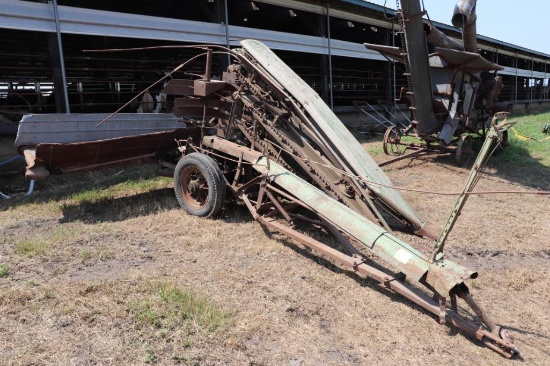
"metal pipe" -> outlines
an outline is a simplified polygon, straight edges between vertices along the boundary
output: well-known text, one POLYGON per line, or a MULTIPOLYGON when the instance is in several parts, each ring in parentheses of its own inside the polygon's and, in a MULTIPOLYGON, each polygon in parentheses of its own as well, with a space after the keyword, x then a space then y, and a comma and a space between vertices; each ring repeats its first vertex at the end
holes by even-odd
POLYGON ((477 35, 476 24, 477 16, 475 11, 476 5, 476 0, 459 0, 455 7, 452 19, 452 25, 462 29, 464 48, 465 51, 470 52, 477 52, 477 35))
POLYGON ((206 64, 205 73, 203 77, 204 82, 205 81, 209 81, 211 80, 212 68, 212 58, 213 50, 210 48, 208 48, 206 54, 206 64))
POLYGON ((35 185, 35 180, 31 180, 29 186, 29 188, 26 194, 24 195, 29 196, 33 193, 35 185))
POLYGON ((533 101, 533 90, 535 89, 536 85, 536 83, 534 77, 534 59, 532 55, 531 57, 531 77, 528 84, 529 86, 529 105, 531 108, 533 101))
MULTIPOLYGON (((397 106, 397 88, 396 67, 396 63, 392 62, 392 76, 393 96, 393 103, 395 108, 399 108, 397 106)), ((397 46, 395 44, 395 22, 393 18, 392 21, 392 26, 390 34, 391 34, 392 43, 391 46, 393 47, 397 46)))
POLYGON ((327 2, 326 6, 327 24, 328 55, 329 71, 329 91, 330 107, 332 111, 334 109, 333 90, 333 84, 332 65, 331 42, 331 33, 330 22, 329 5, 327 2))
POLYGON ((462 292, 457 293, 457 296, 464 300, 468 305, 481 320, 487 327, 491 333, 496 336, 500 336, 499 333, 500 328, 496 324, 489 316, 486 311, 479 306, 475 301, 469 291, 465 285, 461 287, 462 292))
POLYGON ((516 51, 515 56, 515 62, 514 60, 515 68, 515 75, 514 100, 514 104, 517 104, 518 98, 518 66, 519 68, 518 59, 518 54, 516 51))
MULTIPOLYGON (((228 6, 228 0, 224 0, 225 26, 225 31, 226 45, 228 49, 230 49, 229 30, 229 25, 228 6)), ((229 53, 227 56, 227 64, 231 66, 231 57, 229 53)))
POLYGON ((2 162, 0 162, 0 166, 7 164, 19 158, 21 158, 20 154, 15 156, 9 159, 2 162))
POLYGON ((65 68, 63 50, 61 35, 59 18, 57 0, 54 0, 50 2, 52 4, 54 13, 56 28, 57 39, 59 52, 61 72, 62 79, 64 88, 63 89, 64 100, 66 108, 66 113, 69 114, 70 112, 70 108, 67 89, 67 84, 65 68))
POLYGON ((426 33, 427 41, 439 47, 458 50, 463 51, 464 47, 461 43, 451 38, 434 26, 430 24, 424 24, 424 29, 426 33))
POLYGON ((543 84, 543 96, 542 94, 543 101, 546 101, 548 98, 548 88, 549 86, 547 80, 547 69, 548 65, 546 59, 545 61, 545 68, 543 84), (544 83, 547 83, 546 88, 545 87, 544 83))
MULTIPOLYGON (((29 196, 33 193, 35 185, 35 181, 34 180, 30 180, 29 187, 26 194, 23 196, 29 196)), ((0 191, 0 198, 5 199, 3 200, 8 200, 13 198, 13 196, 7 195, 0 191)))
MULTIPOLYGON (((7 164, 21 157, 20 155, 17 155, 13 157, 2 162, 0 162, 0 166, 7 164)), ((26 196, 31 195, 34 189, 34 180, 31 180, 28 192, 27 192, 26 196)), ((0 191, 0 198, 5 199, 3 200, 8 200, 12 198, 12 196, 5 194, 4 193, 0 191)))

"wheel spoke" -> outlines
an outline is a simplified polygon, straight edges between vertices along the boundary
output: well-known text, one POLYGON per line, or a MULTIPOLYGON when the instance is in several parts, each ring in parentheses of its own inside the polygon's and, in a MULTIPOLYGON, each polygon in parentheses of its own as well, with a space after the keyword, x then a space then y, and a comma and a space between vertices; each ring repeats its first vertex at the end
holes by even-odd
POLYGON ((199 153, 191 153, 181 159, 176 166, 174 177, 174 188, 179 204, 189 213, 197 216, 206 217, 210 217, 216 214, 222 206, 225 196, 225 184, 223 175, 218 165, 213 159, 206 155, 199 153))
POLYGON ((383 144, 383 148, 384 152, 388 155, 401 155, 405 149, 401 145, 400 140, 401 142, 401 135, 400 131, 397 126, 390 126, 386 131, 384 135, 383 144))
POLYGON ((185 198, 189 205, 197 209, 204 207, 208 202, 208 183, 200 171, 200 170, 194 167, 189 167, 186 169, 182 170, 180 180, 185 183, 181 186, 182 192, 182 196, 185 198))

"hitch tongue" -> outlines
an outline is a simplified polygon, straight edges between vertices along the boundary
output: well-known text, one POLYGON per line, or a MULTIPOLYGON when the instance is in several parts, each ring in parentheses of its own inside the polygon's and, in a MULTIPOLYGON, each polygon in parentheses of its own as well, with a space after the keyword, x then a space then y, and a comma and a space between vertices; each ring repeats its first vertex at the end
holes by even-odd
POLYGON ((515 347, 513 338, 508 334, 507 330, 497 325, 481 307, 474 300, 466 285, 461 284, 453 291, 457 296, 464 300, 490 331, 488 333, 480 328, 476 333, 476 337, 488 347, 509 358, 519 355, 519 350, 515 347))
POLYGON ((465 285, 464 287, 467 290, 456 294, 465 301, 468 305, 481 320, 487 327, 491 333, 497 336, 500 336, 499 332, 500 328, 488 315, 475 301, 472 296, 469 292, 465 285))

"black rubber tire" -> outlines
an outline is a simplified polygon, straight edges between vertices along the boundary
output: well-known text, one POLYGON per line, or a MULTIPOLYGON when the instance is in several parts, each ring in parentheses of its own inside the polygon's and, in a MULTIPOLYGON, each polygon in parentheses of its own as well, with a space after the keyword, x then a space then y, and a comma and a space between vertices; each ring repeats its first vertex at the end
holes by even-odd
POLYGON ((474 141, 470 135, 462 135, 457 143, 457 147, 455 151, 455 160, 458 166, 469 167, 473 157, 475 160, 475 156, 474 141))
POLYGON ((189 213, 196 216, 205 217, 211 217, 217 214, 224 203, 226 190, 225 183, 222 172, 216 162, 207 155, 199 153, 192 153, 183 157, 176 166, 174 173, 174 188, 176 197, 179 204, 183 208, 189 213))
POLYGON ((509 137, 508 130, 504 130, 506 131, 502 131, 502 135, 500 143, 496 146, 494 141, 492 147, 493 153, 494 155, 498 155, 506 149, 509 145, 509 137))
POLYGON ((506 131, 503 131, 502 140, 500 146, 504 149, 509 146, 509 137, 508 130, 504 130, 506 131))

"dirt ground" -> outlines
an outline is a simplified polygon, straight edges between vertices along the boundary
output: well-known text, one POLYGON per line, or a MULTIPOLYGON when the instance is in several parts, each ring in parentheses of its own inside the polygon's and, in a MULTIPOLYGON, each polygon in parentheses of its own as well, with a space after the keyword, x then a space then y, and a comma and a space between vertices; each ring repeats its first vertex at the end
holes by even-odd
MULTIPOLYGON (((340 268, 280 235, 267 233, 240 205, 228 204, 217 219, 196 219, 177 207, 169 178, 157 178, 154 166, 54 178, 38 186, 39 190, 28 199, 0 202, 0 260, 3 270, 0 280, 0 365, 142 364, 251 365, 517 365, 550 365, 550 196, 508 194, 471 196, 449 239, 446 256, 479 272, 479 278, 468 283, 476 299, 515 339, 523 358, 507 360, 454 330, 440 325, 432 315, 375 284, 340 268), (140 301, 156 301, 156 293, 149 290, 157 283, 168 283, 202 295, 230 316, 226 324, 214 332, 192 325, 184 333, 176 327, 156 327, 141 323, 133 310, 140 301), (146 187, 125 186, 125 181, 138 175, 151 184, 146 187), (91 188, 100 193, 110 192, 108 198, 85 198, 91 188)), ((454 165, 451 157, 433 157, 399 162, 384 168, 397 187, 452 192, 461 190, 469 171, 454 165)), ((490 166, 477 190, 550 190, 550 169, 541 165, 509 166, 503 163, 490 166)), ((427 221, 442 229, 456 197, 406 192, 402 193, 427 221)), ((366 143, 366 149, 376 148, 376 143, 366 143)), ((387 157, 376 155, 378 161, 387 157)))

